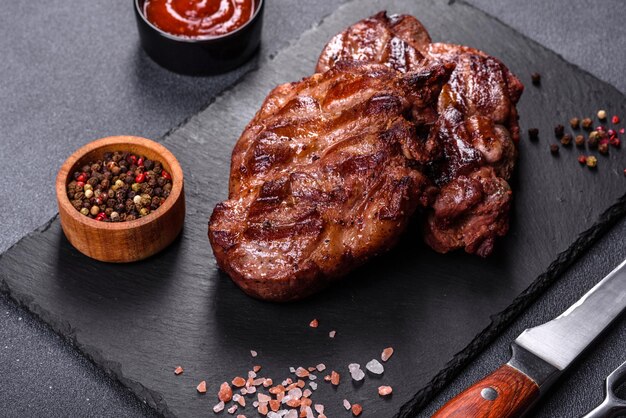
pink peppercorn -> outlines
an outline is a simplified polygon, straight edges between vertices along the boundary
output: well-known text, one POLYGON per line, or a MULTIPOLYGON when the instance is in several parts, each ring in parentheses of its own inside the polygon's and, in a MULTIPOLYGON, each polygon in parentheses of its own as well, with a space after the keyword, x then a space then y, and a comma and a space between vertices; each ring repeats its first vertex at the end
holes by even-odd
POLYGON ((612 123, 614 124, 618 124, 620 122, 620 118, 616 115, 615 114, 612 118, 612 123))
POLYGON ((578 158, 578 162, 582 165, 584 165, 586 163, 587 159, 588 158, 584 155, 580 155, 578 158))

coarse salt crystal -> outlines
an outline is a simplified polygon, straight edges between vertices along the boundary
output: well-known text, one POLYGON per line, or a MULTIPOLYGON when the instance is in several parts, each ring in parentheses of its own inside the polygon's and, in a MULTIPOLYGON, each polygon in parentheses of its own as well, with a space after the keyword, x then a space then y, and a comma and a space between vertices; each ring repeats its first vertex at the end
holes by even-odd
POLYGON ((257 377, 257 374, 253 371, 249 371, 248 374, 248 378, 252 378, 253 379, 257 377))
POLYGON ((258 354, 257 351, 253 350, 250 350, 250 353, 252 357, 257 357, 258 354))
POLYGON ((305 410, 306 412, 306 418, 314 418, 313 412, 310 406, 306 406, 305 410))
POLYGON ((213 411, 216 413, 222 412, 225 406, 225 405, 223 401, 221 401, 213 407, 213 411))
POLYGON ((261 403, 265 402, 266 403, 270 401, 272 399, 271 396, 261 393, 257 393, 258 401, 261 403))
POLYGON ((356 363, 352 363, 348 365, 348 368, 351 373, 352 371, 360 369, 360 365, 356 363))
POLYGON ((356 369, 350 372, 352 379, 356 381, 360 381, 364 379, 365 375, 365 374, 362 369, 358 368, 360 369, 356 369))
POLYGON ((314 407, 315 411, 319 414, 323 414, 324 410, 324 405, 322 404, 315 404, 314 407))
POLYGON ((233 405, 229 408, 228 408, 227 412, 231 414, 234 414, 236 411, 238 407, 238 405, 233 405))
POLYGON ((309 385, 313 390, 316 390, 318 386, 316 382, 310 382, 309 385))
POLYGON ((310 378, 308 379, 312 381, 317 379, 317 376, 312 374, 311 373, 308 377, 310 378))
POLYGON ((296 371, 297 370, 293 367, 289 367, 290 374, 291 373, 295 373, 296 371))
POLYGON ((298 418, 298 415, 297 410, 293 409, 292 408, 285 416, 284 414, 285 418, 298 418))
POLYGON ((253 394, 257 392, 257 388, 255 386, 251 386, 247 388, 247 393, 249 394, 253 394))
POLYGON ((181 366, 177 366, 175 369, 174 373, 177 375, 179 375, 183 373, 183 368, 181 366))
POLYGON ((321 372, 325 370, 326 368, 325 364, 321 363, 316 366, 317 371, 321 372))
POLYGON ((302 394, 302 396, 307 397, 307 398, 311 396, 312 392, 310 389, 305 389, 302 394))
POLYGON ((313 328, 317 328, 319 325, 319 321, 317 319, 313 319, 310 323, 309 326, 313 328))
POLYGON ((288 396, 291 396, 293 400, 294 399, 300 399, 302 396, 302 391, 301 389, 296 387, 296 388, 291 389, 288 393, 288 396))
POLYGON ((258 401, 254 401, 252 405, 253 405, 254 408, 257 408, 258 407, 260 403, 258 401))
POLYGON ((381 386, 378 388, 378 392, 380 396, 386 396, 392 394, 393 390, 392 391, 392 387, 388 386, 381 386))
POLYGON ((206 393, 206 381, 201 381, 197 386, 197 391, 200 393, 206 393))
POLYGON ((385 362, 389 360, 389 358, 393 355, 394 351, 395 350, 391 347, 388 347, 384 349, 381 355, 381 358, 383 362, 385 362))
POLYGON ((304 377, 309 376, 310 373, 305 369, 302 367, 298 367, 295 372, 296 376, 300 377, 304 377))
POLYGON ((331 338, 335 338, 336 332, 337 331, 333 330, 329 332, 329 337, 331 338))
POLYGON ((348 400, 344 399, 343 401, 343 405, 346 410, 350 410, 351 406, 350 402, 348 400))
POLYGON ((383 373, 384 372, 384 368, 381 363, 377 360, 376 359, 372 359, 371 361, 366 364, 366 369, 372 373, 379 375, 383 373))

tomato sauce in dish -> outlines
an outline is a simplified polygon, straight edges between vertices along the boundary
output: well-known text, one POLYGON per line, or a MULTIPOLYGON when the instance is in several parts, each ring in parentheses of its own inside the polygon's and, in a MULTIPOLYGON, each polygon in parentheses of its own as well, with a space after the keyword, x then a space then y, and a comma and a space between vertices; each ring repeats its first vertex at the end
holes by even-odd
POLYGON ((143 11, 147 20, 160 29, 174 35, 192 38, 208 38, 227 34, 236 30, 248 22, 252 17, 255 11, 255 0, 145 0, 143 11))

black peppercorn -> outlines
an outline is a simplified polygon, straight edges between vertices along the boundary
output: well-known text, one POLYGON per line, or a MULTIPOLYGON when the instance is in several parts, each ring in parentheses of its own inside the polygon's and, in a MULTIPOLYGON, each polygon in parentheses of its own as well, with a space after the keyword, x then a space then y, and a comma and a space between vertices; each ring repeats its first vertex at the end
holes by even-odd
POLYGON ((591 130, 592 128, 593 122, 591 118, 584 118, 582 121, 582 128, 586 130, 591 130))
POLYGON ((572 139, 572 135, 568 134, 564 134, 561 138, 560 140, 561 144, 566 146, 571 145, 572 139))
POLYGON ((539 73, 535 72, 531 74, 532 85, 539 85, 541 81, 541 76, 539 73))
POLYGON ((559 140, 564 134, 564 126, 560 124, 559 124, 555 126, 554 131, 555 135, 559 140))
POLYGON ((144 166, 147 171, 151 170, 153 166, 153 161, 148 159, 147 158, 144 162, 144 166))
POLYGON ((532 140, 537 140, 538 138, 539 130, 536 128, 532 128, 528 129, 529 138, 532 140))
POLYGON ((559 146, 556 144, 551 144, 550 147, 550 151, 554 156, 554 154, 558 154, 559 150, 559 146))
POLYGON ((601 154, 606 155, 609 153, 609 148, 608 143, 602 142, 604 143, 601 143, 597 146, 598 150, 601 154))
POLYGON ((573 129, 578 129, 580 125, 580 120, 578 117, 574 117, 570 119, 570 125, 572 128, 573 129))

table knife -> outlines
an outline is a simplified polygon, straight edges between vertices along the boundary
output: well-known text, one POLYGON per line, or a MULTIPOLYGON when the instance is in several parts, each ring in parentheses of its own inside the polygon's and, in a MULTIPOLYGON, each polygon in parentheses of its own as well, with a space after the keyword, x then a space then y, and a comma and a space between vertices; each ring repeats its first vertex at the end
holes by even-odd
POLYGON ((521 333, 511 345, 512 356, 508 362, 446 403, 441 409, 434 414, 432 418, 456 417, 495 418, 518 417, 524 415, 555 381, 581 354, 626 308, 626 259, 579 300, 558 317, 542 325, 528 329, 521 333))

